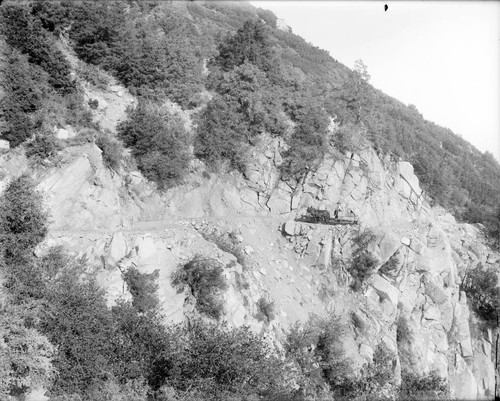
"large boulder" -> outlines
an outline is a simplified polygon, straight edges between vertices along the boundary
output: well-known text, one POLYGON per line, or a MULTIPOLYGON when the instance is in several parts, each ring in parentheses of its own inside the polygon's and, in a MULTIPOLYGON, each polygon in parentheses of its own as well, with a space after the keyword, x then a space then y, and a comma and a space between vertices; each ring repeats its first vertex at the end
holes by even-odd
POLYGON ((0 139, 0 152, 5 152, 9 151, 10 147, 10 145, 9 141, 0 139))
POLYGON ((391 284, 391 283, 378 274, 374 274, 372 278, 371 285, 382 299, 386 299, 390 301, 392 305, 396 307, 398 304, 399 293, 399 289, 391 284))

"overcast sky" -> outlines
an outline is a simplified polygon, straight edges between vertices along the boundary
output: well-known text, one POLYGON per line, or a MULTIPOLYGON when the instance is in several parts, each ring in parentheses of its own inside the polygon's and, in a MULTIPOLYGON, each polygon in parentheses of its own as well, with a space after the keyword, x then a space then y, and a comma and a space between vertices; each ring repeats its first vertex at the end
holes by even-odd
POLYGON ((500 160, 500 1, 474 1, 434 2, 428 1, 402 2, 386 1, 355 2, 327 1, 250 1, 255 6, 271 10, 291 27, 293 31, 314 45, 329 51, 332 57, 351 68, 356 60, 361 58, 368 68, 373 86, 407 104, 414 104, 426 119, 451 129, 482 151, 490 151, 500 160), (386 3, 389 7, 388 12, 383 11, 386 3))

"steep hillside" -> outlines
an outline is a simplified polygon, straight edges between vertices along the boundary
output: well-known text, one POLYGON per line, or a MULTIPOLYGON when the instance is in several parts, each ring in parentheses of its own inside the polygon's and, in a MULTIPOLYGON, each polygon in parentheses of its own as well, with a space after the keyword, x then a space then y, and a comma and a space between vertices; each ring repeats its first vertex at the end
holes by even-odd
POLYGON ((0 397, 33 399, 148 400, 266 400, 411 399, 494 399, 496 372, 494 362, 497 333, 499 254, 494 248, 500 222, 494 214, 500 194, 500 166, 449 131, 424 120, 415 108, 406 106, 370 87, 365 65, 353 72, 277 23, 275 15, 242 2, 129 2, 35 2, 29 5, 4 2, 0 7, 2 22, 2 110, 0 170, 0 306, 0 397), (471 225, 458 217, 484 223, 471 225))

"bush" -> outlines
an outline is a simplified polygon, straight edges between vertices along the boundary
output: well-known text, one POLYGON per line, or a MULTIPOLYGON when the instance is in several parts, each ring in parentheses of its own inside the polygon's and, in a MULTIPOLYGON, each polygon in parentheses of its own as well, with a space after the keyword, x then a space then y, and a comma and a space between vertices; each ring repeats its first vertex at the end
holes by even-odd
POLYGON ((310 171, 315 171, 323 159, 328 147, 327 138, 327 129, 329 124, 329 120, 326 113, 317 102, 306 93, 300 93, 291 97, 286 106, 287 113, 290 115, 295 124, 294 130, 291 136, 287 141, 289 148, 284 154, 284 162, 279 166, 282 176, 286 179, 292 179, 299 180, 310 171))
POLYGON ((127 147, 132 148, 132 152, 142 173, 149 179, 157 183, 160 189, 174 185, 182 180, 187 173, 190 160, 188 137, 181 118, 154 107, 151 103, 141 102, 135 110, 129 110, 127 120, 118 125, 118 134, 127 147))
POLYGON ((111 79, 96 66, 79 61, 77 67, 76 72, 79 77, 84 80, 88 82, 92 85, 97 87, 97 88, 102 90, 106 90, 108 85, 111 79))
POLYGON ((349 268, 350 273, 354 279, 353 288, 356 290, 360 289, 365 281, 373 272, 377 264, 377 259, 371 255, 367 248, 376 238, 376 237, 371 231, 367 230, 362 232, 352 239, 353 245, 352 257, 349 268))
POLYGON ((261 296, 257 303, 257 310, 256 319, 260 321, 264 321, 268 325, 275 317, 275 306, 274 302, 267 299, 261 296))
POLYGON ((101 149, 103 161, 105 166, 111 170, 118 171, 122 161, 123 156, 122 155, 123 150, 121 144, 115 140, 112 140, 108 135, 100 134, 95 138, 95 144, 101 149))
POLYGON ((223 276, 223 266, 215 259, 204 258, 198 255, 175 272, 172 278, 172 286, 177 287, 178 293, 188 289, 195 300, 195 304, 196 308, 199 312, 217 320, 222 316, 223 310, 223 303, 219 297, 219 293, 227 288, 226 282, 223 276))
POLYGON ((5 97, 0 104, 1 108, 0 111, 6 124, 0 132, 1 138, 9 141, 12 148, 16 147, 32 136, 32 132, 35 128, 34 113, 42 108, 45 88, 44 77, 37 68, 30 65, 26 57, 15 51, 7 55, 2 85, 5 92, 5 97))
POLYGON ((432 372, 426 375, 420 375, 403 370, 401 376, 401 384, 398 395, 398 399, 407 401, 428 400, 447 400, 451 399, 449 389, 445 380, 437 375, 436 372, 432 372))
POLYGON ((18 178, 14 179, 8 186, 0 198, 0 248, 5 259, 10 261, 21 258, 27 255, 34 250, 35 246, 42 241, 47 233, 48 225, 48 216, 43 206, 43 200, 41 194, 36 191, 34 181, 27 175, 23 175, 18 178))
POLYGON ((30 142, 26 145, 26 156, 31 159, 36 163, 39 163, 45 160, 50 160, 54 158, 57 154, 60 149, 60 147, 53 135, 48 134, 44 135, 36 135, 34 140, 30 142))
POLYGON ((11 400, 10 396, 20 396, 28 390, 49 385, 56 373, 52 365, 51 360, 55 353, 54 347, 49 343, 48 339, 36 330, 24 319, 23 311, 19 308, 12 307, 0 312, 0 340, 3 344, 0 348, 0 399, 5 400, 11 400))
POLYGON ((233 36, 229 36, 218 45, 218 54, 211 62, 220 68, 224 71, 229 71, 247 62, 251 63, 266 73, 271 73, 276 67, 268 30, 263 22, 247 20, 244 24, 233 36))
POLYGON ((230 167, 243 172, 245 168, 245 152, 249 150, 243 145, 248 145, 248 138, 251 136, 249 130, 249 125, 244 116, 238 110, 238 105, 234 102, 229 102, 216 95, 202 111, 199 117, 196 133, 196 137, 194 145, 195 155, 206 162, 209 166, 216 170, 221 167, 221 162, 228 162, 230 167))
POLYGON ((343 350, 341 340, 347 333, 347 326, 342 322, 340 317, 332 315, 325 318, 313 316, 303 325, 297 324, 291 328, 284 346, 287 358, 299 368, 300 373, 296 379, 297 383, 300 387, 298 391, 300 397, 313 399, 324 392, 325 387, 328 388, 338 380, 348 375, 351 371, 343 350))
POLYGON ((332 391, 335 395, 335 399, 354 399, 358 400, 381 399, 393 399, 396 392, 396 388, 394 384, 394 376, 395 356, 383 345, 379 345, 374 353, 372 362, 364 365, 358 378, 347 377, 337 377, 332 384, 332 391))
POLYGON ((351 123, 340 126, 333 135, 331 140, 331 144, 339 151, 343 153, 349 152, 354 153, 358 152, 362 149, 366 142, 364 138, 360 128, 351 123))
POLYGON ((9 3, 0 9, 0 18, 2 29, 6 42, 12 47, 27 55, 30 63, 40 66, 48 75, 48 83, 57 91, 62 94, 67 94, 73 92, 76 88, 75 84, 70 77, 70 65, 63 55, 56 47, 52 39, 43 28, 41 21, 30 14, 29 6, 19 4, 9 3))
POLYGON ((396 339, 398 343, 403 342, 410 342, 412 337, 409 325, 407 318, 403 316, 399 316, 398 320, 397 321, 397 328, 396 339))
POLYGON ((154 272, 149 274, 145 273, 140 273, 135 267, 131 267, 124 275, 124 280, 127 284, 129 290, 133 297, 132 305, 140 312, 143 313, 159 308, 159 301, 157 293, 159 287, 157 282, 159 277, 159 270, 155 270, 154 272))
POLYGON ((89 389, 96 385, 112 372, 112 363, 115 350, 112 342, 113 336, 113 324, 111 312, 107 307, 105 293, 92 278, 86 282, 80 282, 78 271, 67 266, 55 282, 47 288, 44 300, 49 307, 40 317, 40 329, 58 349, 54 364, 59 373, 54 381, 51 391, 57 395, 65 393, 70 394, 74 393, 85 395, 89 389))
POLYGON ((201 233, 203 237, 206 241, 214 243, 218 248, 224 252, 229 253, 236 257, 237 262, 244 268, 247 268, 247 258, 244 251, 242 246, 238 239, 238 234, 234 231, 221 234, 214 231, 211 232, 203 231, 201 233))
POLYGON ((131 303, 120 300, 111 309, 114 326, 114 336, 112 341, 115 351, 113 365, 113 370, 115 377, 119 378, 121 383, 127 380, 134 380, 145 378, 153 388, 157 388, 162 384, 158 384, 158 370, 162 370, 159 355, 168 348, 169 337, 162 322, 163 317, 154 309, 150 309, 146 313, 142 313, 131 303))
POLYGON ((183 393, 194 389, 206 400, 271 399, 278 393, 284 391, 282 378, 284 366, 272 353, 266 344, 246 327, 229 330, 225 327, 196 320, 187 325, 179 325, 169 329, 170 337, 173 341, 171 345, 173 352, 167 350, 161 355, 164 359, 163 366, 170 368, 164 371, 165 383, 183 393))
POLYGON ((485 268, 481 263, 474 269, 469 269, 466 273, 461 285, 461 289, 466 292, 472 308, 485 323, 492 327, 496 327, 498 322, 500 303, 500 289, 498 286, 498 275, 494 268, 485 268))

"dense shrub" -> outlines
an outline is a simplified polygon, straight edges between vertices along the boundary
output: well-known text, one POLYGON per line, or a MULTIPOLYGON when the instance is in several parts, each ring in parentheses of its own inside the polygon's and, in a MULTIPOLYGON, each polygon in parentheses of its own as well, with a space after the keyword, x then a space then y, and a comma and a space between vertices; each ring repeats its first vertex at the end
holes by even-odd
POLYGON ((264 72, 254 65, 246 61, 227 72, 223 72, 218 70, 212 71, 209 77, 208 88, 216 91, 226 102, 234 104, 238 113, 242 115, 247 124, 247 132, 248 139, 265 131, 273 135, 282 135, 285 128, 281 115, 281 111, 279 107, 281 103, 280 93, 280 89, 271 83, 264 72))
POLYGON ((0 340, 2 344, 0 348, 0 399, 9 401, 11 396, 21 396, 26 390, 49 385, 56 372, 51 364, 51 360, 54 354, 54 347, 49 342, 46 337, 42 335, 26 321, 20 308, 10 307, 0 313, 0 340))
POLYGON ((247 264, 247 258, 242 245, 238 238, 237 232, 233 231, 226 232, 224 233, 220 233, 214 230, 215 231, 202 231, 201 234, 205 240, 213 243, 220 249, 225 252, 229 253, 236 257, 237 262, 244 268, 248 267, 247 264))
POLYGON ((268 10, 260 8, 257 9, 257 14, 265 23, 273 28, 276 28, 277 24, 277 18, 274 14, 274 13, 268 10))
POLYGON ((367 144, 365 139, 362 134, 361 129, 353 124, 348 123, 339 127, 334 133, 331 139, 331 144, 338 150, 342 153, 350 152, 353 153, 357 153, 363 149, 367 144))
POLYGON ((303 399, 313 399, 321 394, 325 395, 325 388, 328 393, 331 385, 341 378, 345 377, 351 373, 348 360, 345 356, 341 343, 342 339, 347 333, 347 327, 342 321, 340 317, 334 315, 324 318, 313 316, 303 325, 297 324, 292 327, 288 335, 285 345, 286 356, 301 370, 296 380, 299 387, 298 394, 303 399))
POLYGON ((131 148, 140 170, 147 178, 157 183, 160 188, 165 188, 176 184, 187 174, 190 158, 188 139, 182 120, 178 117, 155 107, 150 103, 140 102, 137 108, 129 111, 127 120, 118 125, 118 134, 127 147, 131 148))
POLYGON ((76 72, 79 77, 84 80, 88 82, 92 85, 102 90, 106 90, 108 85, 110 81, 110 78, 96 66, 79 61, 77 67, 76 72))
POLYGON ((0 9, 1 30, 7 43, 12 47, 17 49, 22 53, 27 55, 30 63, 40 66, 48 75, 48 83, 61 94, 65 94, 70 93, 75 90, 75 84, 70 77, 70 65, 63 55, 55 46, 53 40, 43 28, 41 21, 33 16, 30 12, 29 5, 25 4, 8 3, 0 9))
POLYGON ((242 114, 238 112, 238 106, 236 102, 228 102, 218 96, 212 99, 204 110, 200 114, 196 132, 195 147, 195 155, 204 161, 215 170, 221 169, 224 161, 228 163, 230 167, 243 171, 245 167, 246 153, 249 149, 243 145, 248 144, 248 123, 242 114))
POLYGON ((144 313, 140 312, 136 307, 128 302, 120 301, 111 309, 114 326, 114 334, 111 340, 115 350, 113 366, 114 376, 119 379, 121 383, 131 380, 135 381, 144 378, 152 388, 158 389, 163 379, 159 375, 163 369, 160 354, 169 350, 169 337, 161 321, 162 317, 156 310, 151 309, 144 313))
POLYGON ((301 180, 309 171, 315 171, 323 159, 328 148, 327 135, 327 129, 329 124, 329 120, 325 111, 309 96, 305 93, 299 93, 292 97, 286 105, 287 112, 295 123, 295 127, 291 136, 287 141, 289 148, 284 154, 284 160, 280 167, 280 172, 285 179, 292 179, 301 180))
POLYGON ((95 139, 95 144, 101 149, 103 161, 105 166, 110 169, 116 171, 119 169, 123 158, 123 150, 121 144, 117 141, 110 138, 108 134, 99 134, 95 139))
POLYGON ((407 318, 403 316, 399 316, 397 323, 396 339, 398 343, 401 342, 410 342, 412 337, 411 338, 411 333, 409 325, 407 318))
POLYGON ((41 109, 43 104, 42 101, 45 89, 44 83, 43 74, 40 75, 36 68, 29 64, 27 58, 16 51, 7 54, 7 60, 3 74, 3 80, 2 85, 5 92, 5 96, 0 104, 0 111, 6 124, 1 129, 0 134, 1 138, 9 141, 12 148, 16 147, 30 137, 36 125, 34 120, 35 112, 41 109))
POLYGON ((124 276, 124 280, 127 284, 129 290, 133 297, 132 304, 138 311, 142 313, 157 309, 159 305, 159 301, 157 293, 159 287, 158 284, 159 270, 155 270, 154 272, 149 274, 145 273, 141 273, 135 268, 133 267, 128 269, 124 276))
POLYGON ((257 312, 256 316, 255 316, 257 320, 262 321, 268 324, 275 318, 275 305, 273 301, 268 299, 264 297, 260 297, 257 303, 257 312))
POLYGON ((215 259, 211 259, 200 256, 196 257, 184 265, 180 267, 172 277, 172 284, 180 292, 187 289, 195 300, 195 304, 196 308, 199 312, 217 320, 223 315, 223 303, 219 296, 220 292, 226 289, 227 285, 223 275, 223 265, 215 259))
POLYGON ((43 200, 41 194, 36 191, 34 181, 27 175, 23 175, 10 182, 0 198, 0 248, 5 259, 10 260, 18 259, 28 254, 34 250, 35 246, 43 240, 47 232, 48 222, 48 217, 43 205, 43 200))
POLYGON ((170 369, 165 369, 165 383, 184 392, 190 389, 196 389, 204 400, 255 399, 261 398, 270 399, 275 395, 285 391, 283 387, 283 364, 273 354, 269 347, 246 327, 229 330, 225 327, 196 320, 187 325, 175 326, 169 329, 170 338, 174 341, 171 345, 176 352, 166 352, 162 355, 165 367, 170 366, 170 369))
POLYGON ((472 308, 484 322, 494 327, 498 326, 499 317, 500 289, 498 286, 498 272, 492 268, 485 267, 480 263, 476 268, 467 270, 465 276, 461 285, 461 289, 465 291, 471 304, 472 308))
POLYGON ((439 400, 447 400, 451 399, 449 389, 444 378, 440 378, 434 371, 427 375, 420 375, 404 370, 403 369, 401 376, 401 385, 398 394, 398 399, 409 401, 426 400, 430 401, 439 400))
POLYGON ((377 348, 374 353, 372 362, 364 365, 358 377, 336 377, 332 384, 332 391, 335 395, 335 399, 354 399, 359 400, 382 399, 393 399, 397 392, 394 382, 395 355, 390 352, 385 346, 381 344, 377 348))
POLYGON ((36 135, 34 140, 29 142, 26 146, 26 156, 31 159, 36 163, 39 163, 45 160, 50 160, 54 158, 57 154, 60 149, 60 147, 56 139, 53 135, 47 134, 45 135, 36 135))
POLYGON ((370 230, 365 230, 352 239, 353 247, 352 258, 348 269, 354 280, 353 285, 354 290, 360 289, 365 281, 373 272, 377 264, 377 259, 372 255, 368 249, 368 246, 377 238, 370 230))
POLYGON ((269 74, 275 69, 274 56, 270 41, 268 29, 263 22, 248 20, 243 25, 235 34, 227 37, 218 45, 218 55, 213 59, 212 63, 220 68, 224 71, 229 71, 241 65, 246 62, 253 64, 261 70, 269 74))
POLYGON ((113 342, 109 342, 113 337, 113 325, 111 313, 107 307, 105 293, 93 279, 87 282, 80 282, 79 275, 66 267, 58 279, 47 291, 45 299, 50 307, 47 313, 43 314, 40 325, 42 331, 58 349, 54 364, 59 373, 51 388, 55 394, 68 393, 76 393, 85 394, 87 390, 98 383, 112 371, 113 342))

